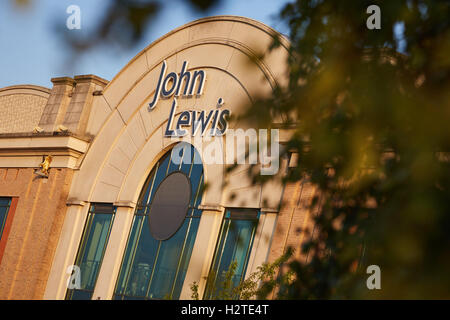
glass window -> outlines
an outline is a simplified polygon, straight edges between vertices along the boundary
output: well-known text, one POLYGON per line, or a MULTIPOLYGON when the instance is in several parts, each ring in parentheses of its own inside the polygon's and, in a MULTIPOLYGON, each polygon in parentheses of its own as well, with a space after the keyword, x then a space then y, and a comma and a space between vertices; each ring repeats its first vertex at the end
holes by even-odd
POLYGON ((135 299, 178 299, 180 295, 192 251, 200 220, 201 212, 198 207, 201 201, 203 186, 203 168, 199 154, 194 147, 186 143, 181 143, 161 157, 150 173, 140 194, 127 244, 114 294, 114 299, 128 300, 135 299), (176 172, 184 173, 189 181, 191 188, 189 203, 187 212, 178 230, 167 239, 158 240, 152 235, 148 221, 150 214, 152 201, 157 190, 166 177, 176 172))
POLYGON ((0 198, 0 239, 2 238, 3 232, 6 222, 8 214, 9 209, 11 204, 11 198, 1 197, 0 198))
POLYGON ((6 244, 11 227, 16 207, 17 207, 18 199, 17 197, 0 197, 0 264, 6 247, 6 244))
MULTIPOLYGON (((259 211, 251 209, 227 209, 225 213, 215 251, 213 262, 211 268, 210 274, 213 278, 209 279, 207 287, 204 295, 204 299, 213 299, 217 298, 226 274, 233 262, 237 264, 232 280, 232 286, 236 288, 244 278, 259 217, 259 211)), ((233 297, 237 299, 240 297, 233 297)))
POLYGON ((80 244, 75 263, 80 269, 80 289, 67 289, 66 300, 87 300, 91 299, 93 293, 110 233, 115 215, 116 209, 112 204, 93 203, 90 207, 80 244))

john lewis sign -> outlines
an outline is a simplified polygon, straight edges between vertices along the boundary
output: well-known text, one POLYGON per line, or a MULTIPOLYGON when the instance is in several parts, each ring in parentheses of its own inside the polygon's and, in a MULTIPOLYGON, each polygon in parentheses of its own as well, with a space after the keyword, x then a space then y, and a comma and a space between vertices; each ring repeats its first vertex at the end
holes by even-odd
POLYGON ((167 67, 166 61, 163 61, 155 93, 151 102, 149 103, 148 110, 151 111, 155 108, 160 98, 165 99, 173 98, 173 100, 165 132, 165 137, 182 137, 188 135, 189 131, 192 136, 199 134, 203 137, 207 132, 212 136, 221 136, 226 133, 228 126, 227 120, 230 115, 230 110, 222 108, 224 104, 223 98, 218 98, 216 109, 208 111, 199 111, 193 110, 181 112, 176 119, 177 109, 177 98, 188 98, 202 95, 206 79, 206 72, 202 70, 188 71, 188 62, 184 60, 180 73, 171 72, 166 75, 167 67))

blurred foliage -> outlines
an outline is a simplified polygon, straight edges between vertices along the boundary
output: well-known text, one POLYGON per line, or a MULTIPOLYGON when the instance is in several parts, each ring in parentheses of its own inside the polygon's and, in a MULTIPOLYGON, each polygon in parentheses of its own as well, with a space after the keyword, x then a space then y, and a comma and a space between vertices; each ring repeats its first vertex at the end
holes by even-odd
MULTIPOLYGON (((102 19, 97 29, 84 40, 69 37, 67 39, 72 46, 76 49, 85 49, 88 47, 97 46, 102 43, 107 42, 116 42, 126 47, 136 44, 142 37, 148 26, 161 10, 163 6, 169 4, 167 1, 161 0, 112 0, 106 14, 102 19)), ((218 0, 187 0, 186 3, 192 8, 199 11, 204 12, 211 8, 218 0)), ((174 3, 171 1, 170 5, 180 5, 180 3, 174 3)), ((67 37, 75 33, 66 33, 67 37)))
MULTIPOLYGON (((73 32, 69 32, 65 29, 56 29, 75 52, 82 52, 92 48, 101 46, 103 44, 117 44, 125 48, 135 45, 142 38, 154 19, 165 5, 174 5, 178 6, 184 3, 194 10, 206 13, 222 0, 181 0, 177 1, 151 0, 111 0, 105 11, 99 9, 99 21, 95 28, 82 36, 78 33, 73 32)), ((27 7, 34 1, 30 0, 13 0, 14 4, 20 7, 27 7)), ((95 6, 94 1, 91 5, 95 6)))
MULTIPOLYGON (((82 51, 106 43, 116 43, 126 48, 134 45, 141 39, 153 20, 161 10, 163 6, 169 4, 166 0, 112 0, 109 5, 104 16, 102 16, 98 25, 87 37, 77 37, 77 33, 69 32, 64 33, 67 42, 77 51, 82 51)), ((187 0, 186 3, 192 8, 201 12, 205 12, 216 4, 219 0, 187 0)), ((170 0, 170 5, 180 5, 182 1, 174 2, 170 0)))
MULTIPOLYGON (((275 290, 277 290, 278 297, 282 298, 289 293, 288 289, 292 283, 294 274, 292 270, 288 270, 285 272, 280 272, 280 268, 293 256, 293 250, 289 248, 283 255, 271 263, 265 263, 259 267, 237 286, 234 286, 233 279, 236 274, 237 261, 233 262, 225 273, 221 282, 216 281, 217 275, 213 270, 208 275, 206 286, 206 295, 209 300, 232 300, 236 299, 245 300, 265 298, 275 290)), ((199 300, 199 287, 197 282, 190 284, 191 294, 192 300, 199 300)))
POLYGON ((24 7, 29 5, 30 1, 31 0, 15 0, 14 3, 17 7, 24 7))
MULTIPOLYGON (((398 0, 394 1, 364 0, 298 0, 287 4, 280 14, 281 20, 287 23, 290 31, 289 84, 286 88, 276 88, 272 97, 256 101, 247 114, 263 128, 271 127, 273 118, 285 119, 282 125, 291 130, 292 135, 285 152, 299 153, 299 165, 287 172, 286 181, 309 180, 321 191, 310 206, 321 208, 315 219, 315 230, 302 230, 311 235, 302 248, 302 253, 307 259, 290 260, 286 265, 294 274, 294 280, 280 297, 297 299, 360 298, 450 298, 450 196, 449 192, 450 106, 450 2, 442 0, 398 0), (382 289, 370 291, 366 287, 366 267, 372 264, 380 265, 382 289), (366 8, 373 3, 381 7, 381 30, 368 30, 366 8)), ((74 48, 83 50, 106 41, 119 41, 127 45, 134 44, 161 8, 162 0, 112 0, 109 8, 90 37, 82 41, 71 39, 74 48)), ((221 0, 189 0, 190 7, 205 11, 221 0)), ((281 43, 275 38, 273 48, 281 43)), ((264 287, 270 286, 271 281, 266 281, 264 287)))
MULTIPOLYGON (((247 113, 264 128, 270 127, 272 118, 286 119, 282 123, 292 134, 285 153, 299 153, 299 164, 287 172, 286 181, 310 180, 320 191, 311 205, 320 209, 315 219, 315 230, 302 230, 310 235, 302 247, 303 258, 290 262, 289 267, 296 275, 287 297, 296 299, 367 298, 450 298, 450 195, 449 191, 450 111, 450 1, 377 1, 299 0, 285 5, 280 17, 288 23, 290 30, 289 85, 285 88, 277 88, 271 98, 258 100, 247 113), (373 264, 381 267, 381 290, 368 290, 366 286, 366 267, 373 264), (368 30, 366 8, 373 3, 381 7, 381 30, 368 30)), ((273 46, 281 44, 278 38, 273 46)))

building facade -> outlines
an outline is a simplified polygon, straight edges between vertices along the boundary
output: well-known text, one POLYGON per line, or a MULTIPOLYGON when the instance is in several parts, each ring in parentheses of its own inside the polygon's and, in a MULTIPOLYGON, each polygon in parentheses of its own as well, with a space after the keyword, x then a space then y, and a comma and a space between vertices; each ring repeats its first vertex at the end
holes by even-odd
MULTIPOLYGON (((264 263, 274 261, 290 246, 298 248, 304 239, 301 229, 311 225, 313 212, 307 209, 315 190, 305 181, 283 185, 280 178, 294 161, 293 157, 278 162, 274 180, 264 185, 254 184, 247 174, 250 164, 244 162, 230 172, 227 157, 236 162, 239 151, 230 156, 227 141, 235 140, 232 131, 252 129, 250 124, 238 119, 247 105, 259 97, 269 95, 275 87, 286 84, 286 62, 288 41, 283 38, 278 49, 267 51, 275 31, 258 22, 243 17, 219 16, 197 20, 174 30, 151 44, 130 61, 110 82, 93 75, 53 78, 51 89, 29 85, 0 88, 0 188, 0 299, 191 299, 191 283, 197 282, 201 297, 208 298, 214 294, 206 282, 208 274, 215 273, 217 283, 233 261, 238 264, 233 282, 238 283, 264 263)), ((281 149, 290 132, 279 129, 277 135, 281 149)))

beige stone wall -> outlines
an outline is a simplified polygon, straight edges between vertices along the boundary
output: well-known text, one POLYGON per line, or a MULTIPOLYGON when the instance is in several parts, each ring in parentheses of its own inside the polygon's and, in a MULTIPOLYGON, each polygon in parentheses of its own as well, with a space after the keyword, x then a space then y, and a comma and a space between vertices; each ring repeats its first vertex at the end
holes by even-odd
POLYGON ((23 94, 9 94, 0 96, 0 133, 17 133, 32 132, 35 126, 37 126, 41 118, 42 113, 47 102, 47 98, 41 96, 21 93, 23 94))
POLYGON ((305 229, 312 230, 313 224, 313 217, 316 212, 309 208, 316 191, 314 187, 308 181, 298 181, 298 182, 286 184, 283 195, 281 209, 278 215, 275 229, 269 254, 268 261, 273 262, 283 254, 289 246, 295 250, 295 257, 305 259, 300 253, 301 244, 308 238, 305 229))
POLYGON ((22 168, 6 169, 2 168, 0 172, 0 196, 18 196, 17 207, 7 241, 3 257, 0 266, 0 299, 42 299, 64 220, 66 211, 66 201, 73 173, 72 169, 50 169, 49 179, 36 178, 32 168, 22 168))

